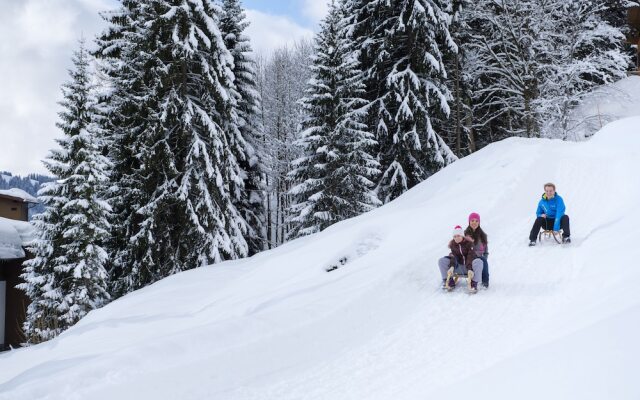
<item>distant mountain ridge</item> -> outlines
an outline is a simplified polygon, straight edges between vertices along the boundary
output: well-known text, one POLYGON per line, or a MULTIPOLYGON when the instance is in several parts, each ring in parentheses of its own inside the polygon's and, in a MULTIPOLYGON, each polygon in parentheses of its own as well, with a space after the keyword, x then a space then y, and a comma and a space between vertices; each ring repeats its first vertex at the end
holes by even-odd
MULTIPOLYGON (((0 171, 0 190, 15 188, 21 189, 35 197, 37 197, 37 193, 43 183, 54 181, 55 177, 37 174, 30 174, 25 177, 15 175, 8 171, 0 171)), ((44 204, 38 204, 33 206, 29 210, 29 220, 34 215, 44 211, 44 204)))

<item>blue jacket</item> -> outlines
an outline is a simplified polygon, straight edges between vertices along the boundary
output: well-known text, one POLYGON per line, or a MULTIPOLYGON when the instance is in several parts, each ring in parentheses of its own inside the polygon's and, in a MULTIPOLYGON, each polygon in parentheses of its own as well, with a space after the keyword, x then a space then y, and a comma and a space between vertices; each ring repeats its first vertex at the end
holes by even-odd
POLYGON ((536 213, 537 217, 540 217, 543 213, 549 218, 555 218, 554 225, 554 230, 559 232, 561 219, 565 214, 565 210, 566 208, 563 199, 556 193, 554 197, 550 199, 547 199, 546 194, 543 194, 541 200, 539 201, 536 213))

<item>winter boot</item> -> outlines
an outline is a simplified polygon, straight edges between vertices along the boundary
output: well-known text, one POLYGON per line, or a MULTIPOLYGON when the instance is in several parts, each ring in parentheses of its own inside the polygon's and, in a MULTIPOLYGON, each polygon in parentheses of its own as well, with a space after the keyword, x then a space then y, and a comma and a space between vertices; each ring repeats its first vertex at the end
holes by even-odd
POLYGON ((563 244, 570 244, 571 242, 571 241, 570 237, 566 236, 568 237, 564 237, 562 240, 563 244))
POLYGON ((529 243, 529 247, 533 247, 536 246, 536 242, 534 241, 530 241, 529 243))
POLYGON ((456 284, 455 282, 454 275, 454 267, 451 267, 448 269, 446 281, 444 288, 448 291, 450 291, 454 289, 456 284))
POLYGON ((474 282, 473 279, 474 275, 474 271, 472 270, 468 270, 468 278, 467 276, 468 284, 468 288, 470 292, 477 291, 477 282, 474 282), (475 290, 474 288, 475 286, 475 290))
POLYGON ((484 289, 488 289, 489 287, 489 282, 482 282, 482 286, 484 289))

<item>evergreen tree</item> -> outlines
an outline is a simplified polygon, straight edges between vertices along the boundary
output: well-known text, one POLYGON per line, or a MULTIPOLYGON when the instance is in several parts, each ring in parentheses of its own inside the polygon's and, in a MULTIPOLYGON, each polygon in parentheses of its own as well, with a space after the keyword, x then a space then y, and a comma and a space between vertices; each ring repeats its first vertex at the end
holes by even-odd
POLYGON ((372 191, 374 184, 371 180, 379 173, 377 161, 369 153, 376 143, 372 134, 362 120, 366 113, 366 102, 362 97, 364 90, 358 63, 353 56, 352 47, 341 26, 343 17, 341 8, 332 4, 328 15, 324 21, 316 39, 316 52, 311 69, 314 77, 309 82, 308 96, 302 100, 308 115, 302 126, 300 145, 304 147, 305 156, 295 161, 290 176, 298 184, 289 191, 294 196, 292 237, 302 236, 318 232, 338 221, 359 215, 379 205, 379 201, 372 191))
POLYGON ((52 150, 45 164, 49 171, 59 179, 44 185, 39 194, 39 198, 47 207, 46 211, 36 217, 35 225, 39 236, 31 250, 35 257, 27 262, 23 276, 25 283, 19 285, 31 299, 24 328, 29 343, 36 343, 50 339, 74 324, 90 311, 108 302, 106 262, 108 257, 103 245, 109 233, 108 215, 111 208, 102 199, 103 187, 107 181, 108 160, 100 154, 99 129, 95 121, 96 107, 93 97, 88 55, 81 41, 80 48, 73 56, 74 71, 70 71, 71 81, 63 86, 64 99, 61 103, 64 109, 59 115, 61 120, 57 125, 65 136, 58 140, 59 149, 52 150))
POLYGON ((442 54, 458 50, 449 32, 453 9, 451 0, 372 0, 348 0, 346 3, 348 30, 358 49, 360 62, 365 72, 370 114, 369 125, 375 130, 379 144, 379 158, 383 172, 377 183, 377 194, 383 202, 391 201, 455 159, 455 156, 432 125, 432 118, 437 115, 448 115, 451 95, 446 85, 446 73, 442 54))
POLYGON ((244 190, 244 175, 236 159, 246 146, 240 131, 232 69, 233 59, 226 47, 218 26, 221 9, 210 0, 197 3, 178 0, 149 0, 135 4, 124 4, 117 25, 105 34, 103 54, 114 40, 119 51, 107 56, 116 92, 108 100, 114 125, 110 135, 114 143, 112 152, 116 166, 115 184, 112 193, 117 222, 121 226, 115 243, 116 251, 114 293, 120 295, 144 286, 177 272, 215 262, 246 256, 249 252, 246 240, 247 224, 233 202, 233 196, 244 190))
POLYGON ((249 24, 245 20, 245 15, 239 0, 222 0, 222 15, 220 23, 220 29, 223 33, 225 45, 233 57, 233 66, 232 71, 235 78, 237 109, 239 129, 244 141, 244 148, 239 148, 236 155, 239 164, 244 174, 244 187, 234 194, 234 203, 247 223, 247 240, 249 247, 249 255, 265 250, 265 213, 264 156, 261 150, 263 142, 260 122, 258 117, 260 106, 260 97, 257 91, 256 74, 256 66, 252 56, 252 51, 249 38, 243 34, 249 24))
POLYGON ((444 60, 445 68, 448 73, 447 85, 452 95, 450 105, 451 111, 448 117, 439 115, 432 118, 434 129, 441 134, 447 144, 454 152, 457 157, 462 157, 477 150, 478 140, 473 124, 473 84, 468 66, 474 62, 466 51, 465 46, 470 40, 471 31, 462 17, 471 0, 453 0, 453 6, 454 11, 450 31, 454 42, 460 44, 458 51, 445 54, 444 60))
POLYGON ((148 1, 123 0, 119 9, 103 14, 108 27, 97 39, 98 48, 95 55, 99 62, 100 70, 106 81, 104 86, 111 88, 101 98, 101 105, 105 112, 105 118, 101 120, 106 139, 108 154, 113 163, 110 178, 109 202, 113 208, 112 221, 113 230, 109 245, 112 256, 109 267, 111 292, 113 296, 119 297, 154 280, 153 267, 144 265, 142 259, 146 244, 139 238, 133 239, 145 219, 138 211, 151 200, 155 185, 161 174, 153 170, 153 163, 143 157, 143 148, 149 140, 145 136, 157 122, 157 101, 152 91, 156 76, 153 72, 161 67, 152 56, 154 50, 148 41, 149 34, 142 15, 143 8, 148 6, 148 1))

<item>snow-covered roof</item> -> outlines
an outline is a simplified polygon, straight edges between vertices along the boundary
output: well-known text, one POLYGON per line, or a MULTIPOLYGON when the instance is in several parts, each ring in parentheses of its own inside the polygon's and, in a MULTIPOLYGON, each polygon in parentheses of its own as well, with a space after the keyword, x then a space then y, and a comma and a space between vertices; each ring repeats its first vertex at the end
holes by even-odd
POLYGON ((0 217, 0 259, 13 259, 26 257, 25 255, 23 247, 33 240, 34 230, 31 224, 27 222, 0 217))
POLYGON ((38 203, 37 199, 25 191, 21 189, 16 188, 12 188, 7 190, 0 190, 0 196, 4 196, 11 197, 17 199, 24 201, 23 202, 38 203))

